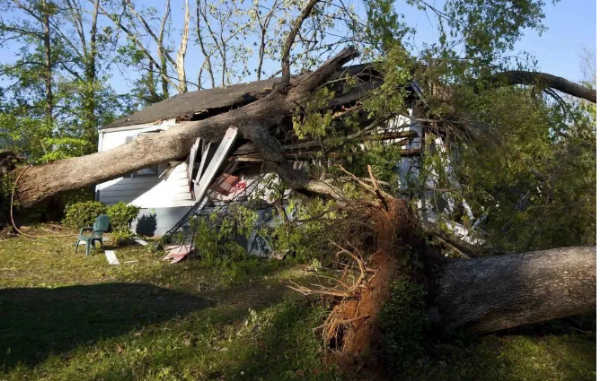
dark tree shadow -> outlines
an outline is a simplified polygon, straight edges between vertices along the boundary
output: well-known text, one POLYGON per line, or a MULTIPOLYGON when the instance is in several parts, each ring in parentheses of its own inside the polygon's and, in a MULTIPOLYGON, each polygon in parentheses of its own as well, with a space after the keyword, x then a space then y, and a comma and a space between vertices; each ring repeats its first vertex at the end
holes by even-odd
POLYGON ((64 353, 80 345, 92 344, 102 339, 118 336, 147 325, 162 322, 209 306, 208 300, 148 284, 106 283, 107 284, 81 285, 51 289, 39 288, 17 288, 0 290, 0 369, 8 370, 19 362, 30 365, 37 364, 53 353, 64 353))

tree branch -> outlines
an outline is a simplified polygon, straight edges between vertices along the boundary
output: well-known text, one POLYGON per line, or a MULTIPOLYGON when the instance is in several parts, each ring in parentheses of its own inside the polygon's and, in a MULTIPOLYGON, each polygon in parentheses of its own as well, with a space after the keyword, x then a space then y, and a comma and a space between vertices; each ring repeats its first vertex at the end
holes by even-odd
POLYGON ((596 90, 587 88, 564 78, 545 73, 522 71, 508 71, 495 74, 492 78, 492 83, 499 86, 506 85, 529 85, 545 87, 549 87, 562 92, 591 102, 596 103, 596 90))
POLYGON ((294 42, 295 38, 299 31, 304 21, 310 14, 312 10, 319 0, 310 0, 301 13, 295 21, 293 25, 292 29, 287 37, 282 50, 282 77, 281 86, 284 87, 288 86, 290 81, 290 60, 289 58, 291 49, 294 42))

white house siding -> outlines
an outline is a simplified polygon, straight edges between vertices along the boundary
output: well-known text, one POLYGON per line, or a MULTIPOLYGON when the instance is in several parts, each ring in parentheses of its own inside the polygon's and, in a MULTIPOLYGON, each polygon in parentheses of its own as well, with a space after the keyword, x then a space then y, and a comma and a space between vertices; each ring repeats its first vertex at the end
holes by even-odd
MULTIPOLYGON (((166 163, 159 166, 157 176, 124 176, 96 185, 96 200, 111 205, 121 201, 142 208, 138 220, 145 220, 138 228, 138 221, 134 222, 133 230, 139 230, 139 234, 156 235, 163 235, 194 203, 189 189, 187 175, 188 163, 184 162, 170 169, 159 178, 162 173, 170 166, 166 163), (139 229, 143 226, 153 226, 153 229, 139 229)), ((176 123, 173 119, 156 124, 148 124, 103 130, 99 129, 99 152, 107 151, 126 143, 128 137, 135 137, 141 133, 167 129, 176 123)))
MULTIPOLYGON (((399 176, 399 184, 400 189, 414 188, 414 183, 417 179, 419 175, 419 157, 403 157, 397 165, 397 172, 399 176)), ((409 141, 410 142, 401 148, 405 149, 420 149, 422 145, 422 139, 423 131, 421 125, 404 116, 400 115, 388 121, 388 128, 397 131, 413 131, 417 133, 418 137, 409 141)), ((398 141, 402 139, 397 139, 394 141, 398 141)))

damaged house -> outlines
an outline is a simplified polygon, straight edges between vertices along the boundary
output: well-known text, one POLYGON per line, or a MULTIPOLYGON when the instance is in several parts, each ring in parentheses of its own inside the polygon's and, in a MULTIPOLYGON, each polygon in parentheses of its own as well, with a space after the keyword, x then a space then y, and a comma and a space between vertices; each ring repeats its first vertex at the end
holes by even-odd
MULTIPOLYGON (((110 205, 121 201, 141 208, 140 214, 133 227, 136 233, 144 235, 163 235, 181 219, 196 203, 201 196, 198 188, 203 172, 200 165, 205 169, 212 163, 220 145, 197 141, 187 161, 168 162, 96 185, 96 200, 110 205)), ((99 152, 106 151, 129 142, 146 134, 159 134, 181 121, 210 117, 234 107, 251 102, 266 91, 271 89, 276 80, 266 80, 252 83, 179 94, 173 97, 150 106, 129 116, 117 120, 99 129, 99 152)), ((204 191, 207 195, 207 200, 221 202, 226 201, 245 191, 248 181, 255 177, 251 169, 257 165, 245 165, 243 169, 235 169, 230 166, 229 172, 235 172, 235 176, 221 176, 223 181, 213 184, 212 178, 208 181, 212 188, 204 191)), ((220 153, 222 161, 214 171, 222 170, 232 146, 229 145, 225 154, 220 153)), ((235 136, 230 138, 232 144, 235 136)))
MULTIPOLYGON (((252 144, 237 136, 236 128, 231 128, 221 142, 209 142, 197 139, 186 160, 163 163, 96 185, 96 200, 110 205, 121 201, 141 208, 138 219, 134 222, 133 229, 138 234, 150 236, 170 235, 185 226, 191 216, 210 213, 214 208, 234 200, 238 202, 247 199, 257 187, 263 171, 262 159, 252 144)), ((249 83, 179 94, 109 124, 99 130, 99 151, 106 151, 148 134, 159 134, 180 122, 201 120, 250 103, 268 94, 278 82, 278 78, 249 83)), ((424 133, 421 125, 411 120, 412 110, 408 109, 408 116, 396 116, 360 139, 383 141, 390 144, 400 144, 406 154, 397 165, 400 180, 398 186, 408 189, 410 180, 418 176, 420 151, 424 133)), ((336 97, 329 103, 332 109, 342 110, 362 99, 374 88, 380 85, 381 81, 367 65, 358 65, 346 69, 340 75, 348 74, 360 79, 351 91, 339 90, 336 97)), ((295 161, 295 166, 300 166, 311 160, 311 155, 319 151, 318 142, 295 142, 284 147, 287 157, 295 161)), ((434 210, 433 194, 422 194, 421 208, 428 220, 435 221, 437 214, 434 210)), ((408 105, 413 104, 421 91, 415 83, 407 89, 408 105)), ((469 233, 459 225, 452 223, 449 227, 464 237, 469 233)), ((444 208, 455 208, 456 200, 441 200, 444 208)), ((440 138, 435 140, 434 149, 444 149, 444 144, 440 138)), ((266 203, 272 203, 268 195, 261 194, 266 203)))

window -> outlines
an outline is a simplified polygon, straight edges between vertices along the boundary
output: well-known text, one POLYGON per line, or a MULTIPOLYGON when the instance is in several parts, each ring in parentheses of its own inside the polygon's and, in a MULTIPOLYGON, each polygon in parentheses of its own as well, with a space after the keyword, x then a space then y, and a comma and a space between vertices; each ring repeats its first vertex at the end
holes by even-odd
MULTIPOLYGON (((132 173, 130 175, 131 178, 144 177, 158 177, 159 172, 158 171, 158 165, 154 165, 156 166, 147 167, 132 173)), ((138 135, 137 134, 135 135, 127 136, 125 142, 126 144, 136 139, 138 135)))

